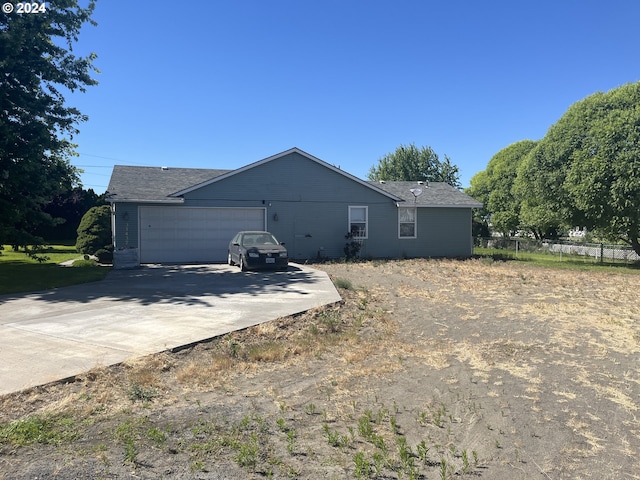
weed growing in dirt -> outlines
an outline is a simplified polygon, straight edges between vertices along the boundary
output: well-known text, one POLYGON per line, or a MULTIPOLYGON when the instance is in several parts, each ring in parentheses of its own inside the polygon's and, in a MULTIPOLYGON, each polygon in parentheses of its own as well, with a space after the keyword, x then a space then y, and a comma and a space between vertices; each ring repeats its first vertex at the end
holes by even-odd
POLYGON ((431 448, 427 447, 426 443, 423 439, 416 447, 417 454, 422 463, 426 465, 429 463, 429 459, 428 454, 430 449, 431 448))
POLYGON ((446 480, 449 478, 448 475, 447 461, 443 458, 442 460, 441 458, 440 468, 439 473, 440 471, 440 476, 441 480, 446 480))
POLYGON ((136 384, 131 384, 128 390, 128 397, 133 401, 138 401, 149 402, 159 395, 156 389, 151 387, 147 388, 143 386, 136 384))
POLYGON ((155 427, 151 427, 147 433, 147 437, 155 443, 158 447, 162 447, 166 443, 167 437, 165 433, 155 427))
POLYGON ((118 426, 115 433, 116 438, 122 443, 123 451, 123 460, 128 463, 135 463, 137 454, 136 440, 139 438, 141 424, 145 419, 135 419, 133 420, 127 420, 118 426))
POLYGON ((335 278, 333 282, 336 287, 341 289, 348 290, 352 290, 353 286, 351 281, 343 278, 335 278))
POLYGON ((321 325, 323 325, 325 330, 330 333, 337 333, 341 331, 341 319, 340 315, 336 312, 329 312, 325 313, 323 312, 318 318, 321 325))
POLYGON ((328 425, 327 423, 323 424, 323 429, 324 433, 327 438, 328 444, 333 447, 339 447, 340 445, 340 433, 336 430, 331 430, 328 425))
POLYGON ((256 434, 252 434, 246 441, 238 444, 237 452, 234 458, 240 466, 252 469, 255 469, 257 464, 258 448, 258 439, 256 434))
POLYGON ((36 443, 57 445, 69 442, 76 438, 78 425, 72 417, 51 415, 45 416, 36 416, 20 420, 3 425, 0 425, 0 445, 5 444, 20 446, 30 445, 36 443))
POLYGON ((366 415, 359 418, 358 423, 358 431, 363 438, 367 440, 370 439, 373 433, 373 427, 370 420, 369 416, 366 415))
POLYGON ((462 469, 462 473, 465 474, 469 472, 470 468, 469 458, 468 457, 467 450, 463 450, 461 455, 463 464, 462 469))
POLYGON ((294 429, 289 429, 287 432, 287 451, 291 454, 293 454, 295 449, 295 445, 296 433, 294 429))
POLYGON ((413 463, 414 454, 411 447, 407 443, 406 437, 398 437, 397 442, 398 452, 403 470, 414 470, 414 461, 413 463))
POLYGON ((355 469, 354 473, 357 479, 369 478, 372 471, 372 467, 370 463, 366 457, 364 452, 360 451, 355 453, 353 459, 355 465, 355 469))
POLYGON ((276 422, 280 430, 280 431, 284 432, 288 431, 287 430, 286 422, 284 418, 280 417, 281 418, 278 418, 277 422, 276 422))

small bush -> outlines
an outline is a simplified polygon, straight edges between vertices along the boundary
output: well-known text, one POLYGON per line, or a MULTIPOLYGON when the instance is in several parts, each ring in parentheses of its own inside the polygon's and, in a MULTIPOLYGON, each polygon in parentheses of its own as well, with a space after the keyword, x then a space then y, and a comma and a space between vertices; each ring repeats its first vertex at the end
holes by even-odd
POLYGON ((147 388, 143 386, 133 383, 130 387, 128 391, 128 395, 131 401, 135 401, 139 400, 140 401, 149 402, 159 395, 156 389, 151 387, 147 388))
POLYGON ((345 235, 345 238, 347 241, 343 250, 345 254, 347 261, 352 261, 358 258, 361 247, 361 245, 355 237, 353 233, 350 232, 345 235))
POLYGON ((111 233, 111 210, 109 205, 103 205, 101 206, 93 207, 85 213, 77 230, 76 248, 79 253, 94 254, 101 249, 105 249, 107 245, 110 245, 112 240, 111 233))
POLYGON ((73 262, 72 266, 74 267, 85 268, 96 267, 99 265, 94 260, 88 259, 80 259, 82 260, 77 260, 73 262))
POLYGON ((100 249, 95 252, 95 255, 97 258, 98 263, 105 264, 109 264, 113 263, 113 251, 109 249, 100 249))
POLYGON ((350 280, 342 278, 336 278, 334 281, 334 285, 339 288, 341 288, 347 290, 351 290, 353 287, 352 283, 350 280))

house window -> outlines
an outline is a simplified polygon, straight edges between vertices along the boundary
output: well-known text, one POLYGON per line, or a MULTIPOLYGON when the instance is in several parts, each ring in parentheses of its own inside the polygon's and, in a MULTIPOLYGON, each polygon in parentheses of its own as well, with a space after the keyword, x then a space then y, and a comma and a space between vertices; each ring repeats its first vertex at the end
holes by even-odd
POLYGON ((417 209, 414 207, 398 207, 398 226, 399 238, 417 238, 417 230, 416 226, 417 220, 417 209))
POLYGON ((355 238, 366 239, 368 236, 368 206, 349 206, 349 231, 353 236, 355 238))

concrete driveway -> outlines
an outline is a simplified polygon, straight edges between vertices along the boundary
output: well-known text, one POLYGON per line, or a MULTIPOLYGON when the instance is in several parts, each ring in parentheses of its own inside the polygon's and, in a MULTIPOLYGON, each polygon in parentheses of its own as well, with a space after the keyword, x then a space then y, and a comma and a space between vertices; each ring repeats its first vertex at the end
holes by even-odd
POLYGON ((133 357, 145 355, 179 347, 320 306, 338 301, 340 297, 326 273, 299 265, 291 265, 288 272, 240 272, 238 268, 223 265, 166 266, 150 265, 134 270, 113 270, 104 281, 30 294, 0 296, 0 395, 74 376, 98 366, 112 365, 133 357))

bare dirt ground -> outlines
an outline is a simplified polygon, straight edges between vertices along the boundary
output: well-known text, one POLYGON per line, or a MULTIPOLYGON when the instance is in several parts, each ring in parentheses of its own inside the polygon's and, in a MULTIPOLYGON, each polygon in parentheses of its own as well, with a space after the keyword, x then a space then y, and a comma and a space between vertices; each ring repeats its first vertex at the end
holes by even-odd
POLYGON ((320 265, 340 287, 343 303, 238 332, 177 352, 167 352, 108 368, 97 368, 71 383, 51 385, 0 397, 0 479, 142 478, 199 479, 289 478, 472 479, 640 479, 640 307, 637 299, 640 276, 636 273, 579 272, 484 260, 410 260, 320 265))

